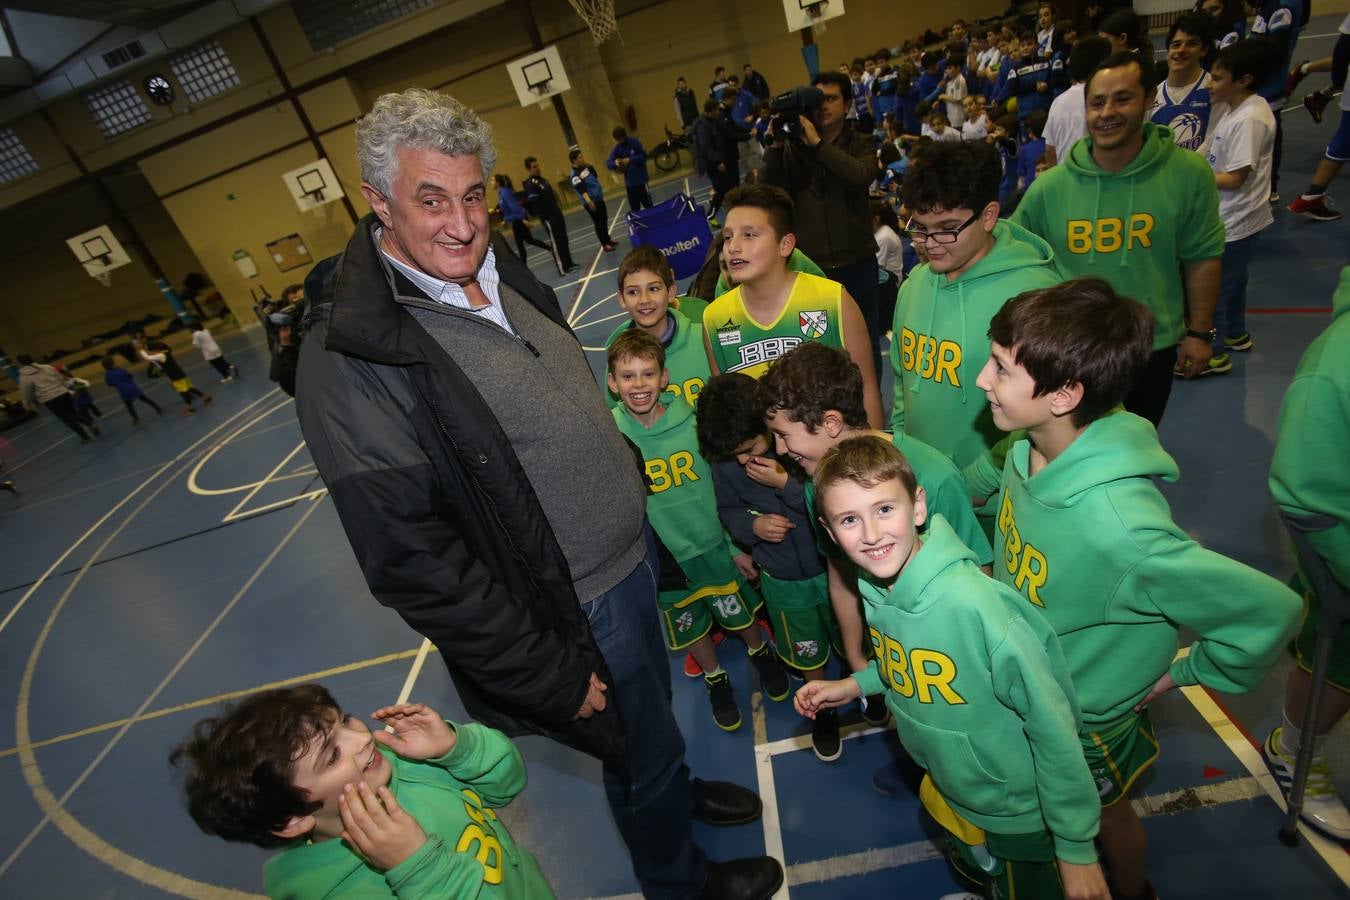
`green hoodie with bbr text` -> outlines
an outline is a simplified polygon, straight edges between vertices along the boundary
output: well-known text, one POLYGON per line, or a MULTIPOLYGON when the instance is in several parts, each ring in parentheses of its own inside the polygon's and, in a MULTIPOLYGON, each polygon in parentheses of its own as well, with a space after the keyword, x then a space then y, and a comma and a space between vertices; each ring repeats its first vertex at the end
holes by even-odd
POLYGON ((1218 195, 1214 176, 1203 156, 1175 145, 1171 129, 1148 122, 1143 125, 1143 146, 1137 157, 1119 172, 1106 172, 1092 158, 1092 138, 1082 138, 1072 146, 1063 164, 1052 167, 1034 181, 1012 216, 1013 221, 1045 239, 1053 250, 1055 264, 1065 278, 1093 275, 1106 279, 1118 293, 1147 305, 1156 320, 1152 346, 1155 351, 1175 345, 1182 338, 1185 295, 1180 264, 1223 256, 1226 235, 1218 211, 1218 195))

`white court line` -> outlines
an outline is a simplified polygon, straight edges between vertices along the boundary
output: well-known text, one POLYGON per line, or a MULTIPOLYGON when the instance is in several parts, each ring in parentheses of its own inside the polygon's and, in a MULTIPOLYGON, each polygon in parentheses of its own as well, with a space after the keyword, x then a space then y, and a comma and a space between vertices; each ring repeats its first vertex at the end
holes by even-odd
POLYGON ((279 392, 279 388, 273 388, 209 431, 171 459, 156 468, 153 473, 94 523, 51 564, 15 604, 0 623, 1 634, 27 602, 78 547, 93 534, 120 509, 151 484, 159 475, 190 454, 237 418, 245 414, 255 406, 279 392))
MULTIPOLYGON (((65 804, 159 696, 249 590, 319 505, 316 501, 300 517, 204 631, 127 721, 113 736, 60 798, 49 804, 41 803, 45 812, 42 818, 0 866, 0 878, 57 814, 68 815, 65 804)), ((187 468, 185 464, 144 499, 94 551, 71 581, 53 608, 33 646, 21 680, 16 727, 16 745, 31 745, 27 712, 29 695, 38 659, 58 616, 93 563, 136 517, 168 487, 187 468)), ((36 796, 41 792, 50 795, 38 772, 30 750, 20 755, 25 779, 36 796)), ((209 437, 209 433, 158 471, 113 509, 118 508, 177 461, 181 460, 199 443, 209 437)), ((63 556, 67 555, 89 535, 87 531, 63 556)), ((273 389, 253 403, 270 396, 277 389, 273 389)), ((31 590, 36 590, 45 579, 45 575, 31 590)), ((212 431, 226 427, 228 420, 212 431)))
POLYGON ((29 464, 59 446, 74 438, 73 434, 62 438, 44 448, 33 455, 27 457, 20 463, 8 469, 9 474, 16 473, 29 464))
POLYGON ((272 480, 291 459, 305 447, 305 443, 302 439, 297 445, 282 458, 263 479, 255 483, 251 490, 242 498, 238 502, 222 520, 222 522, 232 522, 241 509, 267 484, 272 480))
MULTIPOLYGON (((428 639, 424 638, 396 701, 396 705, 408 702, 413 687, 419 675, 432 644, 428 639)), ((394 728, 392 724, 385 727, 386 732, 392 733, 394 728)))
MULTIPOLYGON (((567 319, 569 326, 575 321, 574 314, 590 282, 595 276, 595 271, 600 259, 604 252, 602 247, 594 257, 587 276, 580 281, 571 309, 568 314, 567 319)), ((626 196, 619 204, 609 226, 611 232, 622 214, 627 201, 626 196)))
POLYGON ((192 494, 200 496, 214 496, 232 493, 264 483, 260 482, 224 489, 203 488, 198 483, 197 478, 204 466, 222 449, 263 419, 293 403, 294 399, 288 396, 282 402, 250 419, 231 432, 224 440, 214 445, 196 464, 190 472, 186 484, 187 488, 192 494))
MULTIPOLYGON (((579 278, 578 279, 554 286, 552 290, 556 291, 562 290, 573 287, 581 283, 583 279, 579 278)), ((594 273, 594 277, 600 277, 605 275, 612 274, 618 271, 617 265, 616 267, 600 271, 594 273)))

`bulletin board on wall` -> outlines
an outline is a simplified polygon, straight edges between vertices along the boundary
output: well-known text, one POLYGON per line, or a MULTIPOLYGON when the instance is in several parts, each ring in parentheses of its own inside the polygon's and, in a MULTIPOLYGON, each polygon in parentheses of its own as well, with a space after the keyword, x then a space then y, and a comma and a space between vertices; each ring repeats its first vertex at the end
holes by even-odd
POLYGON ((303 266, 311 265, 313 261, 304 241, 299 234, 294 233, 270 242, 266 244, 267 252, 282 273, 303 266))

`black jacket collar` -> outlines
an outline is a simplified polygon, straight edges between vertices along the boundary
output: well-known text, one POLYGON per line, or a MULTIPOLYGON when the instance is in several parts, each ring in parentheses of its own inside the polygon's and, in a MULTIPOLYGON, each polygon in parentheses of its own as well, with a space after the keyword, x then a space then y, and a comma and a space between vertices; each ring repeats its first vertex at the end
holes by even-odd
MULTIPOLYGON (((331 304, 325 349, 390 365, 405 365, 426 361, 415 337, 420 327, 396 300, 397 296, 426 298, 409 280, 386 262, 376 247, 374 231, 381 224, 373 212, 360 220, 344 252, 330 267, 319 302, 331 304)), ((511 252, 499 234, 492 236, 498 272, 502 283, 512 288, 561 327, 568 327, 551 290, 539 282, 520 259, 511 252)))

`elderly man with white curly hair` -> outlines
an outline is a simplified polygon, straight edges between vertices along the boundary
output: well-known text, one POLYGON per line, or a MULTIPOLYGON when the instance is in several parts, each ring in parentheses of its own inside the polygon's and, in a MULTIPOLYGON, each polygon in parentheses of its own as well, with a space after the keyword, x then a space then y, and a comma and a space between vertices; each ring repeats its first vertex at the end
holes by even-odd
POLYGON ((782 882, 781 864, 767 857, 710 863, 692 839, 691 816, 721 826, 758 819, 761 801, 750 791, 728 783, 690 779, 679 729, 670 708, 670 672, 656 605, 657 561, 645 515, 645 488, 636 458, 618 431, 552 290, 538 282, 489 227, 486 183, 496 160, 490 127, 475 112, 442 93, 415 89, 382 96, 356 127, 363 195, 374 212, 360 221, 343 254, 319 265, 307 283, 311 307, 297 375, 297 408, 304 436, 374 596, 437 646, 471 715, 510 734, 541 733, 602 760, 606 796, 645 897, 768 898, 782 882))

